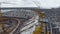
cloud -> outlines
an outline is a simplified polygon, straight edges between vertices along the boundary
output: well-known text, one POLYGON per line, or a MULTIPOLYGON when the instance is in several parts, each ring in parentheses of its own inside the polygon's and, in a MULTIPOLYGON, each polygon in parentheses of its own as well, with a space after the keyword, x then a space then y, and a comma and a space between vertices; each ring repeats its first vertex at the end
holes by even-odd
POLYGON ((1 4, 1 7, 37 7, 32 1, 28 1, 20 0, 12 0, 4 1, 4 0, 2 2, 14 3, 12 4, 1 4), (15 4, 15 5, 14 6, 14 4, 15 4))
MULTIPOLYGON (((10 2, 10 3, 15 3, 16 5, 13 5, 13 4, 1 4, 1 7, 38 7, 39 6, 40 8, 57 8, 57 7, 60 7, 60 0, 2 0, 2 2, 10 2), (34 2, 36 2, 36 4, 34 2), (33 1, 35 1, 33 2, 33 1), (38 4, 36 5, 36 4, 38 4), (37 5, 39 5, 37 6, 37 5)), ((1 0, 0 0, 1 1, 1 0)))
POLYGON ((60 0, 40 0, 40 7, 43 8, 55 8, 60 7, 60 0))

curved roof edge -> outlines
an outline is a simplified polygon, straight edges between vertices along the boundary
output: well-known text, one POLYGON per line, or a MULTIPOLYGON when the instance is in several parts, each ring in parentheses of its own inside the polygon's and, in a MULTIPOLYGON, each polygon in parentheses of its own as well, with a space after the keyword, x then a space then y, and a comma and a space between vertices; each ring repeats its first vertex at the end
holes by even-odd
POLYGON ((41 9, 37 7, 3 7, 5 8, 0 8, 1 9, 41 9))

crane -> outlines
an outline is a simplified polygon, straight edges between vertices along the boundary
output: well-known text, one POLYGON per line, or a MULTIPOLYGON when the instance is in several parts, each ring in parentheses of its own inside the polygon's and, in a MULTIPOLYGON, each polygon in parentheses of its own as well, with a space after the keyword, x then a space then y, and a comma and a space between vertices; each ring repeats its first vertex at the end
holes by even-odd
MULTIPOLYGON (((35 31, 34 30, 32 34, 41 34, 42 31, 42 26, 43 24, 40 22, 40 18, 44 18, 45 17, 44 14, 41 11, 38 10, 38 11, 35 12, 38 14, 38 22, 39 24, 35 27, 35 31)), ((33 1, 40 8, 40 6, 37 3, 33 1)), ((44 25, 46 25, 44 24, 44 25)), ((45 33, 46 34, 46 33, 45 33)))

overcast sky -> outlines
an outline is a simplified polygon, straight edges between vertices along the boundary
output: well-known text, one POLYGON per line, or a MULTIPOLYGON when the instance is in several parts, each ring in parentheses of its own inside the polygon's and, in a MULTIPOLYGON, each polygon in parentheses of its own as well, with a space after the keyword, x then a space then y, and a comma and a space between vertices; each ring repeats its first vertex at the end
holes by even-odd
POLYGON ((41 8, 55 8, 60 7, 60 0, 0 0, 0 2, 6 2, 7 3, 2 3, 1 6, 2 7, 38 7, 39 6, 41 8))

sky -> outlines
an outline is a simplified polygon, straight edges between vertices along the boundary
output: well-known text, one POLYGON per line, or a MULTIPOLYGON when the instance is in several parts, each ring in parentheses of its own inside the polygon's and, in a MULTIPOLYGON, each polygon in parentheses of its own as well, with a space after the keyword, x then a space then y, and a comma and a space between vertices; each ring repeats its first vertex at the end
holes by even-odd
POLYGON ((60 0, 0 0, 1 5, 1 7, 34 7, 47 8, 55 8, 60 7, 60 0), (5 3, 1 3, 2 2, 7 2, 5 3))

